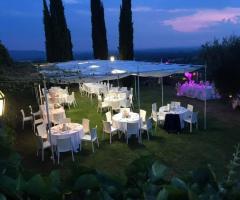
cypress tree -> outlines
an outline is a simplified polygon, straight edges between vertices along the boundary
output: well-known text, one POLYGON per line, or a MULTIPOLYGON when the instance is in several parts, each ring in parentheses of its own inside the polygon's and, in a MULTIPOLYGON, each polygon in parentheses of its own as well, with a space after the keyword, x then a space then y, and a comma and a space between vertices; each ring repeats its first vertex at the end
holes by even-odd
POLYGON ((62 0, 50 0, 50 10, 53 28, 54 36, 55 40, 54 41, 54 45, 56 52, 56 61, 64 61, 71 60, 73 59, 72 46, 71 37, 69 29, 68 29, 64 13, 64 9, 63 5, 62 0))
POLYGON ((120 8, 120 12, 119 31, 119 53, 120 59, 125 60, 133 60, 134 56, 134 52, 133 35, 133 28, 132 15, 131 4, 131 0, 122 0, 122 4, 120 8))
POLYGON ((50 62, 58 62, 71 60, 73 59, 72 46, 71 35, 67 25, 64 13, 64 9, 63 5, 62 0, 50 0, 50 8, 49 10, 47 5, 46 0, 43 0, 44 11, 44 25, 45 29, 46 45, 47 60, 50 62))
POLYGON ((45 38, 45 45, 46 51, 47 61, 52 62, 53 62, 58 59, 56 59, 56 54, 54 46, 54 33, 52 28, 53 26, 51 16, 49 12, 48 6, 47 5, 46 0, 43 0, 43 10, 44 20, 45 38))
POLYGON ((108 45, 107 41, 106 30, 104 14, 104 8, 102 3, 101 0, 91 0, 91 12, 92 32, 92 43, 94 58, 97 59, 108 59, 108 45))

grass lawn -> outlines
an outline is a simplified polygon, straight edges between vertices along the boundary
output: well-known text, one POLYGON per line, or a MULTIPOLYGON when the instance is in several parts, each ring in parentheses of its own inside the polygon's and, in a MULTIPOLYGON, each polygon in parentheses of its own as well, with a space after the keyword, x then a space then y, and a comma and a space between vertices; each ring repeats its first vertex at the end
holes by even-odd
MULTIPOLYGON (((98 134, 100 141, 100 147, 93 154, 91 148, 91 144, 84 144, 81 152, 75 154, 76 163, 80 163, 85 166, 92 167, 119 178, 120 180, 125 181, 124 170, 132 161, 142 155, 154 155, 171 168, 177 174, 182 175, 196 168, 210 164, 212 165, 218 175, 224 175, 228 164, 234 150, 234 145, 240 141, 240 112, 232 110, 229 104, 226 104, 220 100, 212 101, 208 101, 208 127, 207 131, 203 131, 203 102, 198 100, 182 97, 176 97, 174 87, 165 86, 165 104, 173 100, 180 100, 185 107, 189 103, 194 105, 194 110, 199 112, 199 130, 194 129, 191 135, 187 127, 180 135, 172 134, 167 134, 160 126, 148 142, 145 136, 142 145, 138 144, 136 139, 132 139, 128 146, 123 138, 119 140, 118 137, 114 137, 112 145, 109 144, 109 138, 107 137, 102 142, 102 119, 105 119, 105 115, 97 112, 97 103, 95 99, 92 100, 76 92, 76 96, 78 104, 76 108, 66 109, 67 116, 71 118, 73 122, 81 123, 83 117, 90 119, 91 127, 98 125, 98 134)), ((50 151, 45 151, 45 162, 41 162, 40 157, 36 157, 36 148, 35 137, 31 130, 31 126, 27 124, 25 132, 21 130, 20 125, 17 129, 15 145, 16 150, 20 153, 23 159, 23 163, 26 168, 34 172, 47 173, 51 170, 56 168, 65 169, 72 163, 70 153, 67 153, 61 157, 61 165, 53 165, 50 156, 50 151)), ((156 101, 160 107, 161 95, 161 91, 160 86, 156 87, 149 87, 141 86, 141 108, 147 110, 147 116, 151 115, 151 104, 156 101)), ((11 104, 11 109, 17 111, 20 107, 27 109, 28 104, 33 103, 32 98, 27 98, 29 94, 18 92, 17 96, 13 97, 10 92, 7 96, 9 97, 8 114, 11 113, 9 105, 11 104)))

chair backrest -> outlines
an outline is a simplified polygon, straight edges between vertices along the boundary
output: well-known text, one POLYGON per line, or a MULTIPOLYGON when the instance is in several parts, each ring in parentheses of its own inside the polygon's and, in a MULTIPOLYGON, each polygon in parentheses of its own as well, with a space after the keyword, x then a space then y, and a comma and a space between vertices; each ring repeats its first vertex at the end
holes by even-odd
POLYGON ((61 120, 60 118, 60 123, 71 123, 71 118, 62 118, 61 120))
POLYGON ((120 112, 123 113, 125 112, 130 113, 130 108, 120 108, 120 112))
POLYGON ((155 122, 156 120, 157 122, 158 118, 157 112, 153 111, 152 113, 152 117, 155 122))
POLYGON ((42 124, 41 124, 37 126, 37 130, 38 136, 42 137, 43 138, 47 138, 47 134, 48 136, 47 131, 46 124, 44 123, 42 124))
POLYGON ((103 121, 103 131, 109 133, 111 133, 111 126, 110 122, 106 121, 103 121))
POLYGON ((120 109, 120 102, 118 101, 112 101, 111 106, 113 110, 117 110, 120 109))
POLYGON ((188 104, 187 106, 187 110, 191 111, 192 113, 193 111, 193 105, 188 104))
POLYGON ((172 101, 170 106, 173 107, 181 106, 181 102, 172 101))
POLYGON ((112 121, 112 115, 110 111, 106 113, 105 112, 106 117, 106 121, 111 123, 112 121))
POLYGON ((98 95, 98 101, 101 102, 102 102, 102 96, 100 95, 98 95))
POLYGON ((198 120, 198 112, 192 112, 192 114, 191 119, 192 123, 196 123, 198 120))
POLYGON ((68 138, 58 138, 56 139, 57 151, 59 152, 63 152, 72 151, 73 149, 72 142, 70 137, 66 137, 68 138))
POLYGON ((30 114, 33 114, 32 106, 30 105, 29 104, 30 114))
POLYGON ((133 104, 133 95, 131 93, 129 96, 130 103, 133 104))
POLYGON ((90 136, 91 134, 91 139, 92 141, 96 139, 97 137, 97 125, 96 127, 91 129, 90 136))
POLYGON ((157 112, 157 103, 153 103, 152 106, 152 112, 157 112))
POLYGON ((140 117, 141 117, 143 122, 147 121, 146 120, 146 111, 141 109, 140 112, 140 117))
POLYGON ((83 129, 84 133, 88 133, 90 130, 89 126, 90 128, 90 121, 87 119, 82 119, 82 121, 83 129))
POLYGON ((151 130, 152 128, 152 118, 148 118, 146 123, 147 125, 147 130, 151 130))
POLYGON ((21 109, 20 112, 22 113, 22 117, 25 118, 25 114, 23 109, 21 109))
POLYGON ((127 134, 130 135, 138 135, 139 133, 139 121, 137 122, 131 123, 127 123, 127 134))

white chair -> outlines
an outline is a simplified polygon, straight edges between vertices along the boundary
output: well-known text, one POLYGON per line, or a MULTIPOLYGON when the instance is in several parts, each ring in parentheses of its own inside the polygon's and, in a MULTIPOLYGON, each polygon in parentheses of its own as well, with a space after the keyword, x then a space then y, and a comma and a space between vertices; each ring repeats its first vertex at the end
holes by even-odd
POLYGON ((155 112, 157 113, 157 103, 153 103, 152 106, 152 113, 155 112))
POLYGON ((108 122, 110 122, 111 125, 112 123, 112 115, 110 111, 106 113, 105 114, 107 123, 108 122))
POLYGON ((120 102, 116 101, 114 101, 111 103, 111 107, 112 111, 119 112, 120 110, 120 102))
POLYGON ((33 128, 34 134, 36 130, 36 126, 42 124, 44 121, 42 118, 36 119, 34 115, 33 116, 33 128))
MULTIPOLYGON (((96 142, 99 148, 99 143, 97 133, 97 126, 96 128, 92 128, 90 134, 91 135, 85 135, 81 138, 81 142, 82 144, 82 141, 91 142, 92 146, 92 150, 94 154, 94 142, 96 142)), ((82 147, 82 145, 81 143, 80 145, 80 151, 82 147)))
POLYGON ((37 152, 37 157, 40 149, 41 151, 42 162, 43 160, 44 162, 44 150, 51 147, 51 145, 49 141, 47 140, 43 140, 45 139, 40 136, 37 136, 37 145, 38 145, 37 149, 38 147, 37 152))
POLYGON ((20 111, 22 115, 22 129, 24 129, 25 122, 29 121, 30 122, 34 121, 33 120, 33 117, 31 116, 25 116, 25 113, 23 109, 20 110, 20 111))
POLYGON ((80 82, 79 85, 79 91, 81 95, 84 95, 85 91, 82 84, 80 82))
POLYGON ((62 153, 66 152, 71 151, 72 156, 72 160, 74 163, 73 147, 72 142, 70 137, 66 137, 68 138, 57 138, 56 141, 56 148, 58 160, 58 165, 59 163, 60 157, 60 153, 62 153))
POLYGON ((142 132, 146 131, 145 132, 147 133, 148 141, 150 137, 149 136, 149 132, 152 132, 152 118, 148 118, 147 122, 145 123, 147 124, 142 124, 141 122, 141 132, 140 130, 141 138, 142 141, 142 132))
POLYGON ((73 105, 75 107, 77 104, 75 98, 74 92, 72 92, 72 94, 67 96, 67 102, 66 102, 70 110, 70 106, 73 105))
POLYGON ((32 106, 30 105, 29 104, 30 114, 33 115, 35 117, 40 117, 41 115, 41 113, 39 109, 37 112, 33 112, 32 106))
POLYGON ((141 109, 140 112, 140 118, 141 118, 143 123, 146 123, 146 111, 141 109))
POLYGON ((133 95, 131 93, 129 96, 130 106, 133 110, 134 108, 133 99, 133 95))
POLYGON ((70 123, 71 123, 71 118, 63 118, 59 120, 59 124, 70 123))
POLYGON ((140 134, 139 125, 139 121, 132 123, 127 123, 126 138, 127 145, 128 143, 129 136, 130 138, 133 134, 134 135, 137 137, 139 143, 140 141, 140 134))
POLYGON ((188 104, 187 106, 187 110, 193 112, 193 105, 188 104))
POLYGON ((181 102, 172 101, 170 105, 171 108, 176 107, 180 107, 181 106, 181 102))
POLYGON ((104 109, 109 109, 109 107, 107 103, 106 102, 98 101, 98 102, 97 112, 101 111, 102 113, 104 109))
POLYGON ((131 109, 130 111, 130 108, 120 108, 120 113, 124 114, 123 113, 125 112, 130 113, 131 109))
POLYGON ((82 119, 83 130, 84 134, 89 134, 90 132, 90 120, 86 119, 82 119))
POLYGON ((113 128, 115 127, 111 126, 111 123, 106 121, 103 121, 103 140, 105 137, 105 133, 109 134, 110 136, 110 145, 112 142, 112 137, 114 134, 118 134, 118 128, 113 128))
POLYGON ((152 114, 152 118, 155 123, 155 129, 156 129, 159 123, 159 120, 157 112, 153 111, 152 114))
POLYGON ((195 124, 196 124, 196 128, 198 129, 198 112, 190 112, 190 110, 187 114, 187 115, 184 120, 184 122, 188 123, 189 125, 190 123, 190 133, 192 133, 192 125, 195 124))
POLYGON ((37 128, 37 136, 39 136, 44 139, 47 139, 48 137, 47 129, 46 124, 43 123, 43 124, 38 125, 37 128))

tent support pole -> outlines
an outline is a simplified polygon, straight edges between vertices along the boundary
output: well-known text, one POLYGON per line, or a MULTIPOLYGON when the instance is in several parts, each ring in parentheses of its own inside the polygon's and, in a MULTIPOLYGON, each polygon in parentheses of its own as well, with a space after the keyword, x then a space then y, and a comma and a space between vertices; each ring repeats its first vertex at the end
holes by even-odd
POLYGON ((108 92, 110 90, 109 79, 107 80, 108 82, 108 92))
POLYGON ((134 76, 135 84, 135 98, 137 98, 137 85, 136 76, 134 76))
POLYGON ((163 77, 161 77, 161 91, 162 95, 161 93, 162 97, 162 107, 164 104, 164 95, 163 97, 164 93, 163 81, 163 77))
POLYGON ((51 137, 51 125, 49 115, 49 108, 48 101, 47 90, 45 77, 43 77, 44 91, 44 93, 46 104, 47 120, 48 122, 48 133, 49 141, 51 145, 51 149, 52 155, 53 164, 55 164, 55 161, 53 147, 51 137))
MULTIPOLYGON (((206 89, 205 91, 204 106, 204 130, 208 129, 207 128, 207 102, 206 89)), ((206 63, 204 68, 205 70, 205 82, 206 84, 207 76, 206 78, 207 74, 207 66, 206 63)))
POLYGON ((139 73, 138 76, 138 103, 139 113, 140 115, 140 106, 141 108, 140 103, 140 82, 139 73))
POLYGON ((119 80, 119 74, 118 77, 118 89, 120 87, 119 80))

